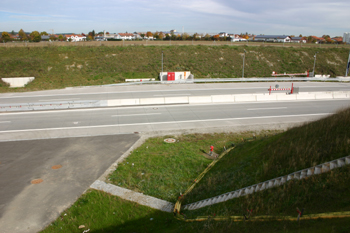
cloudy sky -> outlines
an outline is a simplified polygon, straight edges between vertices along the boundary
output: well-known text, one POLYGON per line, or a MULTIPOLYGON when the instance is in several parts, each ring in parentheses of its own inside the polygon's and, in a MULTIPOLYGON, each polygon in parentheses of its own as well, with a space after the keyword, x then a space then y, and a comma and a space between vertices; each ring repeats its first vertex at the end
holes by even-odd
POLYGON ((167 31, 174 29, 180 32, 184 31, 190 33, 219 33, 217 32, 262 34, 309 35, 321 36, 325 34, 332 36, 343 36, 343 32, 350 32, 350 0, 294 0, 290 1, 272 0, 161 0, 88 0, 81 1, 69 0, 2 0, 0 10, 0 31, 18 31, 22 29, 27 32, 36 30, 59 33, 71 32, 76 33, 87 33, 93 30, 97 32, 105 30, 112 33, 116 32, 153 31, 167 31))

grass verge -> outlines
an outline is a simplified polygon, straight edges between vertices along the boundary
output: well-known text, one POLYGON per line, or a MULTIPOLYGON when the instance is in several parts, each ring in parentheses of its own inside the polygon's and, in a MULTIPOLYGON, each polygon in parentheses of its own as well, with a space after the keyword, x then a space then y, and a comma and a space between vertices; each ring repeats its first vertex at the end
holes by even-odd
MULTIPOLYGON (((116 185, 123 187, 168 201, 175 202, 180 194, 184 192, 192 183, 195 178, 204 170, 211 161, 203 156, 204 152, 208 153, 210 145, 214 145, 216 153, 221 153, 224 146, 230 147, 232 142, 240 142, 244 138, 252 138, 254 133, 250 132, 239 134, 196 134, 176 136, 176 143, 167 143, 163 140, 168 137, 149 138, 144 144, 132 152, 116 169, 109 177, 110 182, 116 185)), ((260 134, 262 136, 275 133, 271 131, 260 134)))

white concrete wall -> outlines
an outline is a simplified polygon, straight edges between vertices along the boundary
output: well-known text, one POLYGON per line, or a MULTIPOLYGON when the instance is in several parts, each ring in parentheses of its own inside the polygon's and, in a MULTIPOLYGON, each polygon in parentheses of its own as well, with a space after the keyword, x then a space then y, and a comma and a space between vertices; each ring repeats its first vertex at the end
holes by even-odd
POLYGON ((36 78, 34 77, 15 77, 13 78, 2 78, 2 81, 9 84, 10 86, 10 88, 23 87, 36 78))

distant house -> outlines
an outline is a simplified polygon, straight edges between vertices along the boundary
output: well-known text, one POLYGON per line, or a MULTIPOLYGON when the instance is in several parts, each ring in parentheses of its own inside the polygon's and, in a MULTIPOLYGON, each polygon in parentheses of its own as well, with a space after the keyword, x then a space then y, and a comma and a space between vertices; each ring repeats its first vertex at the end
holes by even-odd
POLYGON ((69 34, 65 35, 67 41, 75 42, 80 41, 84 41, 86 40, 86 36, 81 35, 77 34, 69 34))
POLYGON ((50 36, 48 35, 41 35, 41 41, 49 41, 50 40, 50 36))
POLYGON ((290 42, 297 43, 306 43, 307 41, 305 37, 291 37, 290 36, 291 40, 290 42))
POLYGON ((220 35, 218 36, 222 38, 223 37, 228 37, 228 33, 224 32, 220 32, 218 35, 220 35))
POLYGON ((290 36, 284 35, 259 35, 255 36, 255 37, 254 41, 269 42, 291 42, 291 40, 290 36))
POLYGON ((118 33, 115 37, 115 39, 129 40, 133 40, 135 39, 135 35, 131 33, 118 33))
POLYGON ((343 37, 334 37, 330 39, 335 43, 338 43, 339 44, 343 42, 343 37))
POLYGON ((317 44, 321 43, 325 43, 326 41, 324 38, 315 36, 310 36, 317 41, 315 43, 317 44))

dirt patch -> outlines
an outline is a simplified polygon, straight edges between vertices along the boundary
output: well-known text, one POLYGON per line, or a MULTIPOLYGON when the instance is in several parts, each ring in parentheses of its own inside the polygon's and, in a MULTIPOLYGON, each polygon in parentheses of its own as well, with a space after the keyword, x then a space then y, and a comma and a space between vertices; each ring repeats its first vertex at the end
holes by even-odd
POLYGON ((62 168, 62 165, 55 165, 51 167, 51 168, 55 170, 58 169, 62 168))
POLYGON ((43 182, 43 180, 41 179, 35 179, 31 181, 31 184, 38 184, 43 182))

